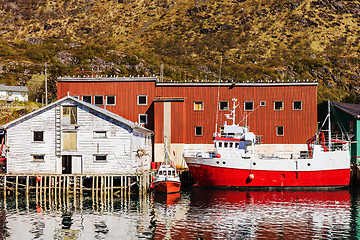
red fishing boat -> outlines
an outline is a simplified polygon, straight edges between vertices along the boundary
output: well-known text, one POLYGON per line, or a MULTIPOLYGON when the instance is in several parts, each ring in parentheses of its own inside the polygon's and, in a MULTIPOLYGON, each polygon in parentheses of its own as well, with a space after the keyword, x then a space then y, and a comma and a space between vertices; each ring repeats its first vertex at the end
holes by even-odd
POLYGON ((154 180, 152 183, 152 187, 153 187, 155 192, 166 193, 175 193, 180 192, 181 183, 180 178, 177 173, 175 166, 171 160, 167 150, 166 144, 165 146, 165 163, 164 165, 160 165, 158 169, 154 180))
POLYGON ((328 125, 327 130, 317 132, 314 137, 310 138, 307 142, 309 150, 300 152, 297 157, 265 156, 255 151, 256 137, 254 133, 249 131, 248 127, 239 126, 235 124, 235 119, 236 99, 233 99, 234 103, 228 118, 233 120, 233 125, 228 125, 224 124, 224 129, 223 133, 214 135, 214 140, 215 150, 210 152, 201 152, 194 154, 190 154, 184 153, 184 158, 194 179, 196 184, 200 186, 217 187, 243 187, 247 188, 276 187, 341 187, 349 185, 350 177, 350 162, 349 141, 335 139, 331 139, 330 106, 327 117, 324 122, 328 121, 328 125))

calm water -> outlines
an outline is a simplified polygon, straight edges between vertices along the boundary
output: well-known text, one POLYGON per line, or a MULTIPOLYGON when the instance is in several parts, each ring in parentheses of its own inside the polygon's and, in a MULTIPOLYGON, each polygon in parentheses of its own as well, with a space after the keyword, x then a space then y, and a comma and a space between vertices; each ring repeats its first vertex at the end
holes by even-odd
POLYGON ((338 191, 247 191, 221 190, 190 188, 178 194, 166 195, 153 194, 140 198, 124 198, 105 199, 97 204, 90 198, 78 199, 52 199, 42 202, 42 206, 36 205, 35 201, 23 199, 7 199, 5 203, 1 197, 0 226, 1 238, 14 239, 183 239, 358 239, 360 234, 360 219, 359 215, 360 197, 360 189, 354 189, 338 191))

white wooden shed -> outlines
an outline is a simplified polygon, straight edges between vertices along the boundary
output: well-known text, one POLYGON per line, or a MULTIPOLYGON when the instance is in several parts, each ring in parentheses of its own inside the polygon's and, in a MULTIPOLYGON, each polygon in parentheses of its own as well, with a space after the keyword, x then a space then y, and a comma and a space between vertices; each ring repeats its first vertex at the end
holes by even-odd
POLYGON ((152 131, 101 108, 69 96, 68 96, 4 125, 6 130, 7 164, 7 172, 19 174, 129 174, 141 173, 150 169, 152 154, 152 131))

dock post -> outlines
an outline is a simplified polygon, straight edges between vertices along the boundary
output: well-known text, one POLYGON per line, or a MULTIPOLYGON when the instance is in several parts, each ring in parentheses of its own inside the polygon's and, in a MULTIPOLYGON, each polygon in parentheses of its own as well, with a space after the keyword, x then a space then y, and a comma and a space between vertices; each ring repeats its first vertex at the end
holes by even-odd
POLYGON ((129 176, 128 179, 128 196, 132 195, 131 194, 131 176, 129 176))
POLYGON ((28 197, 29 191, 29 175, 27 175, 26 178, 26 194, 28 197))
POLYGON ((82 200, 83 190, 83 177, 81 174, 80 179, 80 200, 82 200))
POLYGON ((4 189, 4 198, 6 198, 7 185, 6 187, 7 183, 7 175, 4 175, 4 187, 3 185, 4 189))
MULTIPOLYGON (((104 181, 103 176, 101 176, 100 191, 100 195, 101 207, 103 207, 103 189, 104 181)), ((102 209, 103 211, 103 208, 102 209)))
POLYGON ((96 207, 98 204, 98 188, 99 184, 98 186, 99 182, 99 177, 100 176, 96 175, 96 207))
POLYGON ((17 199, 18 191, 18 175, 16 175, 16 181, 15 186, 16 184, 15 189, 15 195, 17 199))

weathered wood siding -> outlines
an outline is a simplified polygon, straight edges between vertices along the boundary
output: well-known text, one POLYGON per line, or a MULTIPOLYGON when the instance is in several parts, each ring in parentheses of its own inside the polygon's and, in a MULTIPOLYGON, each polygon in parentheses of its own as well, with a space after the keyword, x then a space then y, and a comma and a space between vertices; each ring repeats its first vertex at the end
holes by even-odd
POLYGON ((7 145, 9 149, 7 156, 8 160, 7 165, 8 173, 56 173, 56 164, 57 158, 55 155, 55 109, 51 108, 33 116, 7 129, 7 145), (33 131, 44 131, 44 142, 33 142, 33 131), (41 162, 33 161, 33 157, 32 154, 44 154, 45 161, 41 162))
POLYGON ((56 156, 55 135, 55 107, 50 108, 11 127, 7 131, 7 145, 11 147, 8 156, 8 173, 62 173, 62 155, 68 155, 72 156, 73 173, 94 174, 127 174, 150 169, 150 160, 152 156, 151 147, 151 142, 145 140, 149 135, 139 132, 124 124, 98 112, 92 110, 83 105, 79 105, 71 100, 67 100, 60 103, 63 105, 68 106, 72 105, 77 106, 77 125, 69 125, 65 118, 61 117, 61 132, 76 132, 77 136, 77 143, 76 150, 61 150, 61 156, 56 156), (44 131, 44 142, 33 142, 33 130, 40 131, 44 131), (45 154, 45 160, 42 162, 34 162, 31 154, 45 154), (94 131, 102 131, 106 132, 106 138, 94 138, 94 131), (134 156, 138 149, 144 149, 148 155, 139 158, 134 156), (106 161, 95 161, 95 154, 106 155, 106 161), (76 171, 76 167, 80 167, 80 171, 76 171), (138 166, 142 166, 141 170, 138 166))

